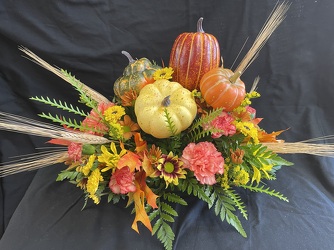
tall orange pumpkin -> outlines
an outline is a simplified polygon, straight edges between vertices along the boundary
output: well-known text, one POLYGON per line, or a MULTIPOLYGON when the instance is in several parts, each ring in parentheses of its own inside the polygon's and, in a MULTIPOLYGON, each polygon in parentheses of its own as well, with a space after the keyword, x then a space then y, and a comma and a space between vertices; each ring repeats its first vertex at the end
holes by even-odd
POLYGON ((245 86, 244 82, 240 78, 240 73, 234 73, 232 70, 221 67, 217 67, 204 74, 200 82, 200 91, 203 97, 207 104, 214 108, 224 108, 224 111, 231 111, 240 105, 244 99, 246 94, 245 86))
POLYGON ((176 39, 173 45, 170 56, 169 66, 174 69, 173 80, 180 83, 184 87, 190 90, 199 89, 199 83, 202 76, 210 70, 219 66, 220 60, 220 50, 218 41, 214 36, 208 33, 205 33, 202 27, 203 18, 199 18, 197 25, 197 33, 181 33, 176 39))

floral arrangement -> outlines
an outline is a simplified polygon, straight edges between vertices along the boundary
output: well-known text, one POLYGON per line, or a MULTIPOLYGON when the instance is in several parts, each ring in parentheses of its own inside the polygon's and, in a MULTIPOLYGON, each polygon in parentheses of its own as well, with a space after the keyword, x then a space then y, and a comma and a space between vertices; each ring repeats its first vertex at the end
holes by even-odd
POLYGON ((127 199, 127 206, 133 206, 134 218, 132 229, 138 232, 139 221, 160 240, 166 249, 172 249, 174 234, 170 225, 178 214, 172 204, 188 205, 182 194, 195 196, 206 203, 222 221, 228 221, 242 236, 246 237, 246 233, 236 213, 237 210, 247 220, 247 210, 237 191, 236 187, 267 194, 285 201, 289 200, 282 194, 269 188, 264 182, 276 179, 276 172, 283 166, 289 166, 293 164, 280 157, 278 153, 308 153, 325 155, 334 149, 329 145, 315 145, 307 143, 287 143, 275 138, 283 131, 267 132, 259 126, 261 118, 256 117, 256 110, 251 106, 253 99, 260 97, 256 89, 259 78, 255 79, 252 88, 247 92, 240 76, 254 59, 261 48, 278 25, 283 21, 288 5, 284 2, 275 9, 261 31, 253 46, 235 71, 219 66, 220 60, 219 46, 213 36, 204 32, 202 28, 202 19, 199 20, 197 33, 182 33, 175 41, 172 49, 169 67, 162 67, 144 58, 134 60, 127 51, 122 53, 129 58, 129 64, 114 85, 115 98, 111 101, 81 82, 68 72, 50 65, 26 48, 20 48, 31 60, 44 67, 73 85, 80 95, 80 102, 90 107, 88 113, 76 106, 46 97, 34 97, 30 99, 82 116, 81 120, 70 119, 63 116, 42 113, 40 116, 60 125, 56 126, 26 119, 0 111, 0 128, 40 136, 52 138, 49 143, 64 146, 62 150, 49 152, 27 160, 2 166, 1 176, 34 169, 58 163, 65 163, 67 168, 59 173, 57 181, 67 180, 83 190, 86 204, 90 199, 97 205, 105 196, 108 202, 117 203, 122 199, 127 199), (209 41, 212 47, 205 47, 207 51, 200 51, 203 47, 187 45, 189 36, 203 42, 209 41), (204 54, 210 57, 199 56, 204 54))

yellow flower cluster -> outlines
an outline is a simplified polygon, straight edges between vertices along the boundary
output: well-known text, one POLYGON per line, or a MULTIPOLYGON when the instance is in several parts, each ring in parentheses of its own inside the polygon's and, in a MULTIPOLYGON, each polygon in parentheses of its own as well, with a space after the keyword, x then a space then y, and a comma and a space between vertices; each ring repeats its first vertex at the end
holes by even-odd
POLYGON ((98 204, 100 201, 100 199, 96 194, 100 181, 103 181, 103 178, 99 169, 97 168, 92 171, 93 166, 96 159, 96 155, 92 154, 89 158, 87 162, 84 166, 80 166, 76 168, 76 171, 79 172, 83 173, 86 178, 87 178, 87 182, 84 186, 81 182, 78 182, 77 186, 83 189, 87 188, 86 189, 88 193, 90 198, 92 198, 95 204, 98 204))
POLYGON ((222 177, 220 181, 221 182, 221 186, 225 189, 229 189, 230 188, 229 181, 229 174, 228 176, 229 169, 229 165, 225 163, 228 161, 229 161, 229 159, 225 159, 224 170, 223 176, 222 177))
POLYGON ((234 167, 233 170, 233 182, 236 186, 243 185, 247 184, 249 181, 249 176, 248 172, 243 169, 238 165, 239 166, 234 167))
POLYGON ((248 106, 252 104, 251 99, 260 97, 260 94, 259 93, 255 91, 250 91, 252 92, 246 93, 246 95, 240 106, 235 109, 234 111, 240 114, 241 113, 245 112, 246 110, 246 106, 248 106))
POLYGON ((105 109, 104 116, 105 120, 109 123, 109 135, 114 138, 117 139, 121 139, 123 135, 124 131, 123 130, 123 126, 120 126, 122 125, 118 123, 122 116, 126 114, 125 111, 125 109, 121 106, 116 105, 111 107, 109 107, 106 111, 105 109))
POLYGON ((161 69, 156 70, 153 74, 153 79, 155 80, 159 80, 164 79, 168 80, 172 78, 173 70, 174 69, 170 67, 166 67, 161 69))
POLYGON ((95 170, 94 169, 88 178, 86 188, 90 198, 93 199, 94 203, 97 204, 100 202, 100 198, 96 195, 96 192, 99 186, 100 181, 103 181, 103 178, 99 169, 97 167, 95 170))
POLYGON ((125 111, 125 110, 122 106, 114 105, 116 106, 112 106, 105 110, 103 115, 105 119, 108 123, 113 124, 118 122, 122 116, 126 114, 125 111))
POLYGON ((246 122, 239 121, 235 121, 234 124, 235 125, 237 130, 241 132, 243 135, 248 136, 253 139, 254 144, 258 144, 259 143, 258 134, 258 130, 254 124, 250 122, 244 121, 246 122))

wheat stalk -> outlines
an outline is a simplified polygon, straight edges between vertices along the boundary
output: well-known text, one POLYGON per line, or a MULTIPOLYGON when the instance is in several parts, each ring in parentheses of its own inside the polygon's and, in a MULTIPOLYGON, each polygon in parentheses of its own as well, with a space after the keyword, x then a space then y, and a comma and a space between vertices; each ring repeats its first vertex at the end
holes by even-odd
POLYGON ((320 137, 298 142, 290 142, 268 143, 262 143, 263 145, 268 147, 268 148, 276 153, 283 154, 307 154, 328 157, 334 157, 334 144, 332 143, 317 143, 317 142, 325 140, 334 140, 334 135, 330 135, 328 136, 320 137))
POLYGON ((240 63, 236 69, 235 72, 241 75, 244 73, 244 72, 251 64, 256 58, 258 56, 259 52, 263 47, 273 33, 276 29, 282 22, 285 18, 285 15, 290 6, 291 5, 286 2, 284 0, 284 2, 280 4, 276 4, 275 8, 274 9, 262 27, 253 44, 240 63))
POLYGON ((3 165, 1 163, 0 168, 0 177, 4 177, 10 175, 15 174, 26 171, 30 171, 38 169, 56 164, 65 162, 68 158, 68 155, 67 150, 59 150, 55 151, 50 151, 42 153, 38 153, 33 155, 24 157, 25 156, 20 156, 23 157, 15 161, 9 162, 3 165))
POLYGON ((10 131, 31 135, 49 138, 58 139, 62 139, 73 142, 85 144, 101 144, 110 143, 110 140, 100 136, 79 132, 75 131, 67 130, 62 127, 53 126, 49 124, 19 116, 2 112, 0 110, 0 129, 10 131))
MULTIPOLYGON (((74 86, 72 81, 68 77, 61 69, 53 66, 48 63, 39 57, 34 53, 25 47, 21 46, 18 48, 28 56, 27 58, 38 65, 44 68, 53 73, 67 82, 74 86)), ((79 81, 77 83, 84 92, 84 93, 95 101, 99 103, 111 103, 108 99, 98 92, 79 81)))

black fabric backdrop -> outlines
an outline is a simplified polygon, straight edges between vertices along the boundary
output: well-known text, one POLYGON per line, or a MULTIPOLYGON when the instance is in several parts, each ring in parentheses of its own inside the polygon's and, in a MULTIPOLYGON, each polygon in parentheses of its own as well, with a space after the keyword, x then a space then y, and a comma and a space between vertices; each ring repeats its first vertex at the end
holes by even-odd
MULTIPOLYGON (((174 40, 180 32, 196 32, 196 23, 199 17, 204 17, 204 30, 216 36, 220 44, 225 67, 231 67, 246 39, 249 38, 244 55, 277 1, 266 0, 249 1, 245 0, 169 1, 78 0, 56 1, 30 0, 2 0, 0 7, 0 110, 35 119, 40 112, 56 111, 51 108, 29 100, 31 96, 45 96, 70 102, 77 99, 77 93, 65 82, 24 58, 17 45, 25 46, 50 63, 70 71, 79 79, 108 97, 112 97, 112 85, 128 62, 120 52, 125 49, 137 58, 146 57, 154 61, 168 63, 170 50, 174 40)), ((286 19, 262 50, 259 56, 242 77, 249 89, 256 75, 262 77, 258 89, 262 97, 254 101, 258 117, 265 117, 261 124, 268 132, 289 128, 280 138, 290 141, 296 141, 334 134, 333 98, 334 94, 334 0, 293 0, 286 19)), ((285 155, 296 164, 279 171, 277 180, 270 183, 271 187, 285 194, 290 199, 289 203, 264 195, 241 191, 249 213, 249 221, 241 219, 249 238, 243 238, 228 224, 219 220, 202 202, 187 197, 190 206, 177 208, 179 216, 173 226, 176 236, 174 249, 334 249, 334 159, 305 155, 285 155)), ((131 229, 133 217, 123 203, 112 205, 103 200, 99 206, 89 203, 86 209, 81 211, 84 201, 80 190, 66 182, 55 182, 58 173, 64 166, 58 165, 35 171, 1 178, 1 233, 0 250, 37 249, 162 249, 162 245, 142 226, 140 236, 131 229)), ((0 131, 0 162, 6 162, 13 156, 36 152, 35 148, 44 146, 45 139, 0 131)))

